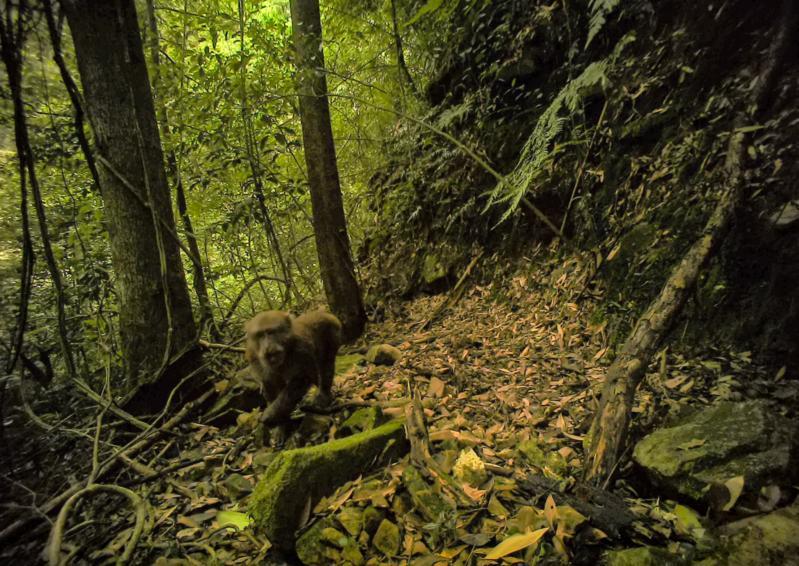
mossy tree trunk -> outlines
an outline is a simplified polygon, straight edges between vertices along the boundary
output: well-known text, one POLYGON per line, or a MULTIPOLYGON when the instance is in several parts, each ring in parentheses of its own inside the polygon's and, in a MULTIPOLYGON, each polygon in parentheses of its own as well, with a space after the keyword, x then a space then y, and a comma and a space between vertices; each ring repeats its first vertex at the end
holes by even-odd
MULTIPOLYGON (((101 189, 108 229, 119 304, 120 335, 126 378, 130 385, 140 385, 156 381, 179 355, 195 351, 196 330, 171 207, 162 151, 135 8, 133 0, 98 2, 87 0, 65 0, 63 5, 72 34, 89 119, 94 133, 101 189)), ((151 389, 140 408, 151 409, 163 400, 163 390, 157 393, 151 389)))
POLYGON ((341 319, 343 327, 342 334, 346 341, 354 340, 364 331, 365 315, 360 290, 355 275, 345 218, 329 110, 322 43, 322 34, 318 0, 291 0, 290 4, 294 45, 296 54, 297 74, 296 79, 299 98, 305 158, 312 201, 314 229, 321 274, 327 299, 333 312, 341 319))

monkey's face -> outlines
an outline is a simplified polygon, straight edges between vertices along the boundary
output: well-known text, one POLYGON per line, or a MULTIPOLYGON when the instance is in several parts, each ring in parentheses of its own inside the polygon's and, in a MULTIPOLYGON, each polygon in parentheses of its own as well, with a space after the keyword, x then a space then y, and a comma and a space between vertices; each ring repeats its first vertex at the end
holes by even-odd
POLYGON ((282 311, 266 311, 255 316, 245 325, 247 358, 251 361, 256 360, 264 367, 271 370, 279 369, 287 357, 287 350, 292 338, 292 320, 290 314, 282 311))

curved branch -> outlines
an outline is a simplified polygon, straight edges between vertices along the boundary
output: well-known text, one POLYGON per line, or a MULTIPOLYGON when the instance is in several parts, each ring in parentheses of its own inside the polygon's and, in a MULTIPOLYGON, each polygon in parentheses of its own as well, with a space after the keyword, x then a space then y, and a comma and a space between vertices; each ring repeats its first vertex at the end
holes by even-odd
POLYGON ((288 288, 288 283, 286 280, 276 277, 263 275, 259 275, 247 283, 245 285, 241 290, 229 308, 227 313, 222 320, 221 325, 223 327, 227 325, 239 304, 246 294, 248 290, 261 281, 268 280, 281 283, 288 288))
POLYGON ((142 498, 130 489, 111 484, 92 484, 73 494, 66 502, 62 508, 52 529, 47 549, 48 563, 52 566, 59 566, 61 562, 60 553, 65 526, 71 510, 77 502, 84 496, 102 491, 114 492, 125 496, 130 500, 135 512, 135 523, 133 532, 122 554, 117 560, 117 564, 124 564, 129 561, 141 537, 144 528, 147 511, 147 504, 142 498))

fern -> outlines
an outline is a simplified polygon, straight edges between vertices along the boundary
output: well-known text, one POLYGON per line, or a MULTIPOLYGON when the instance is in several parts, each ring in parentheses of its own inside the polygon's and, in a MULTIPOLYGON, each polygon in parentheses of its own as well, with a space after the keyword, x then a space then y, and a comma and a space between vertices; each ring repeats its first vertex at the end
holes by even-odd
POLYGON ((590 0, 590 12, 589 29, 585 47, 586 49, 595 37, 601 30, 606 22, 607 17, 619 4, 621 0, 590 0))
POLYGON ((591 63, 578 77, 568 83, 558 94, 539 118, 534 129, 525 144, 517 165, 491 193, 487 208, 498 202, 507 203, 507 208, 500 221, 505 221, 518 207, 525 194, 541 174, 551 155, 552 142, 562 131, 566 118, 561 115, 564 109, 573 114, 577 109, 580 101, 585 95, 599 87, 604 90, 607 83, 607 60, 591 63))

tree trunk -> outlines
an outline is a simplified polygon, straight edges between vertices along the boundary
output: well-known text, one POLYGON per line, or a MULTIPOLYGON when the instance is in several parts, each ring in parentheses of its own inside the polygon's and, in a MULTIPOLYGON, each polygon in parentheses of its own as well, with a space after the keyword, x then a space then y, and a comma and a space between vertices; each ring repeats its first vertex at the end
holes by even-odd
POLYGON ((296 52, 297 79, 305 158, 312 202, 314 229, 321 274, 327 298, 332 310, 342 320, 344 340, 350 341, 360 336, 364 329, 365 314, 354 268, 346 226, 329 111, 322 44, 322 34, 318 0, 290 0, 294 47, 296 52))
MULTIPOLYGON (((703 232, 672 272, 661 291, 638 321, 625 342, 621 352, 608 371, 599 407, 592 424, 586 444, 589 451, 585 466, 586 479, 597 485, 609 483, 624 451, 636 390, 645 373, 651 359, 682 309, 696 283, 703 268, 713 256, 730 230, 743 198, 744 189, 743 172, 747 145, 745 133, 734 131, 731 136, 724 168, 725 190, 707 222, 703 232)), ((753 118, 736 119, 737 129, 758 118, 757 114, 768 105, 780 67, 797 23, 793 0, 783 0, 783 9, 767 59, 752 91, 753 118)))
MULTIPOLYGON (((192 268, 194 290, 198 300, 200 329, 208 329, 214 339, 219 339, 219 331, 214 320, 206 280, 205 272, 202 264, 198 242, 188 210, 183 182, 177 157, 173 149, 168 149, 166 158, 168 171, 174 180, 176 205, 183 227, 189 252, 189 258, 192 268)), ((151 73, 153 77, 153 89, 157 115, 160 122, 162 135, 167 145, 171 134, 169 118, 163 95, 159 90, 160 84, 160 41, 154 4, 153 0, 147 0, 146 4, 150 36, 148 41, 152 66, 151 73)), ((186 7, 184 1, 184 12, 186 7)))
MULTIPOLYGON (((152 98, 133 0, 94 2, 90 0, 65 0, 63 5, 72 34, 89 119, 94 133, 99 164, 99 174, 118 293, 121 343, 126 377, 129 383, 138 386, 158 380, 134 405, 143 410, 155 408, 163 399, 168 380, 157 379, 177 356, 196 351, 196 332, 187 285, 181 261, 152 98)), ((191 367, 197 362, 196 354, 181 359, 191 367)), ((175 382, 175 372, 170 371, 171 381, 175 382)), ((177 373, 188 370, 183 364, 177 373)))

